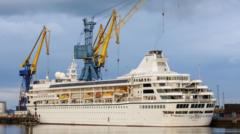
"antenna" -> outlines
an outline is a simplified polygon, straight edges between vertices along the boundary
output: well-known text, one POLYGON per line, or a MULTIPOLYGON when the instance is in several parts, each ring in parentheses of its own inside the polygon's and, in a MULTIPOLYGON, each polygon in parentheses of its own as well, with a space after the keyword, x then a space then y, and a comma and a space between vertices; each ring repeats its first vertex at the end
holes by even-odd
POLYGON ((165 31, 165 21, 164 17, 165 19, 165 14, 164 1, 162 1, 162 7, 161 16, 162 22, 160 23, 163 23, 159 26, 161 26, 161 30, 158 31, 160 32, 157 32, 157 36, 154 46, 154 50, 155 50, 157 46, 165 31), (161 36, 158 36, 159 35, 161 36))
POLYGON ((223 108, 224 110, 225 100, 225 95, 223 91, 222 93, 222 104, 223 102, 222 106, 223 104, 223 108))
POLYGON ((165 28, 164 30, 165 24, 164 22, 165 22, 164 18, 165 14, 164 7, 162 10, 162 33, 164 33, 165 28))
POLYGON ((217 85, 217 103, 220 108, 220 102, 219 89, 219 85, 217 85))
POLYGON ((119 77, 120 67, 120 49, 118 44, 117 46, 117 74, 119 77))

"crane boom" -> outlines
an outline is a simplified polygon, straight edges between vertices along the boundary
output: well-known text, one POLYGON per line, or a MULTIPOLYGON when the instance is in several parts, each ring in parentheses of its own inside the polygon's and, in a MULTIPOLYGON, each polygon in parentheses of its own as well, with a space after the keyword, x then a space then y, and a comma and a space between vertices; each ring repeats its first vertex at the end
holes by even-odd
POLYGON ((47 40, 46 34, 47 36, 47 32, 49 32, 47 28, 44 26, 41 38, 40 43, 38 47, 37 51, 35 55, 32 63, 31 72, 32 74, 36 73, 37 69, 37 65, 39 58, 39 57, 41 53, 42 47, 45 40, 46 48, 46 54, 49 55, 49 43, 48 45, 49 41, 48 42, 49 38, 47 40))
POLYGON ((98 55, 96 54, 98 53, 101 46, 103 42, 104 32, 103 26, 104 25, 100 24, 100 27, 96 38, 94 44, 94 55, 98 55))
POLYGON ((124 26, 125 26, 126 22, 128 22, 135 13, 144 5, 145 1, 146 0, 138 0, 136 4, 133 5, 133 6, 123 18, 124 19, 120 19, 120 20, 115 29, 114 28, 116 35, 116 43, 119 44, 120 44, 119 33, 120 33, 120 29, 124 26))
POLYGON ((137 0, 139 1, 135 4, 133 6, 123 18, 124 19, 121 19, 118 25, 120 26, 118 27, 123 27, 126 23, 127 22, 131 19, 131 18, 144 4, 145 0, 137 0))
POLYGON ((104 66, 107 54, 107 50, 109 43, 109 42, 111 38, 114 27, 115 26, 117 25, 117 14, 115 10, 114 11, 113 9, 112 14, 104 30, 105 31, 101 33, 103 34, 98 36, 101 36, 99 37, 99 41, 101 41, 101 39, 106 30, 108 29, 107 33, 106 34, 102 40, 101 50, 99 53, 95 53, 98 54, 95 56, 100 57, 97 60, 97 67, 102 67, 104 66), (110 22, 110 26, 108 28, 108 26, 110 22))

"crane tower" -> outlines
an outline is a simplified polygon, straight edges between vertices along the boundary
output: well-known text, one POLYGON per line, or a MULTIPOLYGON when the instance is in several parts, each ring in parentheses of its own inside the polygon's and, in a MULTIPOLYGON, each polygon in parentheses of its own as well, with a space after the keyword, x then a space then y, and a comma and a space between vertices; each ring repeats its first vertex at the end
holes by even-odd
POLYGON ((100 72, 99 68, 95 65, 93 57, 94 57, 93 54, 93 31, 94 27, 96 24, 93 20, 93 19, 90 20, 86 18, 83 19, 84 27, 84 32, 85 40, 85 44, 81 45, 79 44, 74 46, 74 58, 77 59, 82 59, 84 62, 84 66, 83 68, 79 79, 82 80, 90 81, 92 80, 96 80, 100 78, 100 72))

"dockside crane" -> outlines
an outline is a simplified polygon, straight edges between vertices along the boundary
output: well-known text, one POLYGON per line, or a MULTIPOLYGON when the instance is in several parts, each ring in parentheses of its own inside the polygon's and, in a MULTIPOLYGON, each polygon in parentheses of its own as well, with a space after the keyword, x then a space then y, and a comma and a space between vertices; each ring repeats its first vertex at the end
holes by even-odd
POLYGON ((113 32, 115 32, 116 39, 116 43, 119 44, 119 36, 120 30, 133 15, 134 13, 138 11, 143 4, 145 0, 138 0, 138 1, 129 11, 125 16, 124 18, 119 21, 118 20, 118 16, 116 10, 113 10, 111 15, 105 27, 101 24, 100 25, 97 35, 94 41, 93 40, 93 31, 94 27, 96 24, 93 20, 89 20, 86 18, 83 19, 84 24, 85 42, 84 44, 78 44, 74 46, 74 58, 77 59, 82 59, 84 63, 84 66, 82 70, 80 75, 79 80, 88 81, 97 80, 101 78, 101 68, 103 68, 105 64, 107 56, 107 51, 109 44, 110 41, 113 35, 113 32))
POLYGON ((84 23, 85 40, 85 44, 84 45, 80 45, 80 44, 74 46, 74 58, 77 59, 82 59, 84 62, 84 66, 83 68, 79 79, 81 80, 88 81, 97 80, 101 78, 101 76, 100 72, 102 67, 104 67, 106 57, 107 53, 107 50, 114 28, 117 24, 117 12, 113 9, 111 16, 108 21, 105 27, 103 29, 103 25, 101 23, 98 33, 94 42, 93 41, 93 30, 94 26, 96 23, 92 20, 89 21, 86 17, 83 21, 84 23))
POLYGON ((25 110, 26 108, 27 99, 24 94, 28 92, 30 88, 30 84, 32 81, 34 74, 36 74, 37 70, 37 66, 40 54, 43 46, 45 42, 46 46, 46 54, 49 55, 49 47, 50 35, 50 31, 44 26, 36 41, 36 42, 31 50, 29 54, 22 64, 20 65, 21 69, 20 68, 19 74, 22 78, 22 87, 20 87, 24 90, 20 92, 19 109, 21 110, 25 110), (30 61, 32 57, 34 51, 37 46, 37 49, 34 57, 33 58, 32 62, 30 61))
POLYGON ((104 67, 107 55, 107 50, 109 42, 112 36, 112 32, 115 32, 116 40, 116 44, 120 44, 119 33, 120 35, 120 28, 124 27, 125 25, 138 10, 144 5, 145 1, 146 0, 138 0, 127 13, 123 18, 124 19, 119 19, 119 21, 117 21, 118 16, 115 10, 113 10, 112 15, 107 24, 104 30, 102 24, 100 24, 100 27, 96 38, 94 42, 94 50, 95 62, 96 62, 98 67, 104 67), (111 18, 112 18, 112 22, 109 27, 109 31, 105 34, 107 28, 109 24, 111 18))

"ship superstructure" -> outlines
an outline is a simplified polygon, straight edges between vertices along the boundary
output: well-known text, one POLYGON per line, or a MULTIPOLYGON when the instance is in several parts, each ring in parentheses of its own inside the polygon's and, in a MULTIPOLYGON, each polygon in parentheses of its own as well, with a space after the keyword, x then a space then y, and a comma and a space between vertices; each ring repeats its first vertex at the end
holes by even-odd
MULTIPOLYGON (((35 81, 31 86, 27 95, 29 101, 27 105, 30 112, 35 113, 40 117, 40 122, 44 123, 77 124, 106 125, 148 126, 205 126, 209 125, 212 118, 215 101, 213 93, 207 86, 203 85, 201 80, 191 80, 189 74, 181 74, 170 70, 167 60, 161 51, 155 50, 146 54, 139 66, 128 74, 122 76, 111 80, 87 81, 80 81, 70 75, 62 77, 57 77, 57 79, 52 81, 46 80, 35 81)), ((77 66, 70 66, 71 72, 77 66)))

